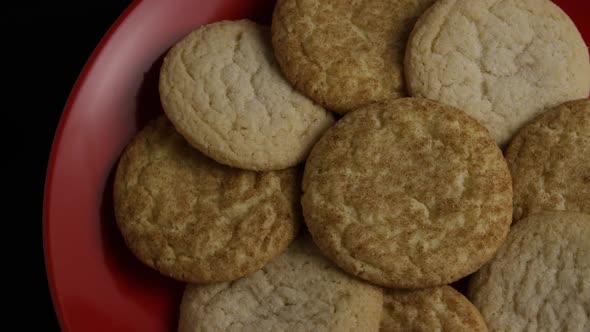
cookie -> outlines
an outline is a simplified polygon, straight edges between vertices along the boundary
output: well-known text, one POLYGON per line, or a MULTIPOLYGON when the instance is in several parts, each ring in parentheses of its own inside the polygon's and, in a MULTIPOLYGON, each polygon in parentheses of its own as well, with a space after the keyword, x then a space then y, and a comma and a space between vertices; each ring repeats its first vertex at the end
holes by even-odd
POLYGON ((214 331, 378 331, 383 302, 383 295, 380 289, 344 273, 321 255, 308 236, 303 236, 295 241, 284 254, 275 259, 261 270, 235 282, 206 285, 187 285, 180 307, 179 332, 214 331))
POLYGON ((435 287, 417 290, 400 290, 388 289, 384 290, 384 308, 381 321, 380 332, 412 331, 416 332, 445 331, 451 332, 460 331, 487 332, 486 324, 478 310, 467 298, 453 288, 446 286, 435 287))
POLYGON ((513 226, 505 243, 494 258, 472 277, 470 286, 469 297, 482 313, 490 331, 590 331, 590 215, 574 212, 543 212, 524 218, 513 226))
POLYGON ((306 224, 315 241, 324 254, 346 271, 378 285, 394 288, 421 288, 451 283, 475 271, 491 258, 506 237, 512 217, 512 192, 510 175, 502 153, 486 130, 473 119, 455 108, 424 99, 404 98, 393 101, 371 105, 347 114, 332 127, 327 132, 312 149, 304 171, 302 205, 306 224))
POLYGON ((415 21, 435 0, 373 0, 353 1, 331 0, 278 0, 274 11, 272 22, 272 40, 277 60, 286 76, 297 89, 332 111, 344 113, 365 105, 391 98, 407 96, 403 71, 403 62, 406 43, 415 21))
POLYGON ((247 20, 217 22, 197 29, 186 36, 170 50, 163 61, 159 84, 160 97, 164 111, 176 128, 188 142, 209 157, 220 163, 235 167, 252 170, 277 170, 294 166, 305 159, 311 147, 323 132, 333 121, 333 116, 329 112, 294 90, 282 75, 273 55, 268 28, 247 20))
POLYGON ((412 96, 424 97, 457 107, 476 119, 488 129, 499 145, 504 146, 519 129, 547 108, 555 106, 569 100, 587 97, 590 90, 590 64, 588 50, 574 23, 559 7, 548 0, 441 0, 432 6, 417 22, 409 39, 405 60, 405 69, 409 91, 412 96))
POLYGON ((507 148, 506 157, 513 179, 514 201, 514 220, 518 220, 528 215, 542 211, 576 211, 590 214, 590 100, 585 99, 567 102, 544 113, 518 132, 507 148))
POLYGON ((117 224, 128 246, 139 260, 163 274, 182 281, 202 283, 233 280, 257 270, 284 251, 296 235, 299 225, 299 183, 296 169, 263 173, 235 169, 221 165, 207 158, 188 144, 175 130, 168 120, 162 116, 140 131, 125 150, 118 165, 114 187, 114 205, 117 224))

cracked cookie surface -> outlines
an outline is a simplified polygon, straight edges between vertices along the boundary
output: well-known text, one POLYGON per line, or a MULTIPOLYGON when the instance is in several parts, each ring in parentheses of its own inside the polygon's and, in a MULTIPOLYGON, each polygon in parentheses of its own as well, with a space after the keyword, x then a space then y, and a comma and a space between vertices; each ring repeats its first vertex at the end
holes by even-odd
POLYGON ((346 271, 378 285, 395 288, 419 288, 451 283, 475 271, 491 258, 506 236, 512 218, 512 191, 510 175, 502 153, 484 128, 460 110, 425 99, 415 98, 405 98, 371 105, 347 114, 325 133, 311 151, 304 171, 302 204, 305 221, 315 241, 324 253, 346 271))
POLYGON ((505 243, 494 258, 471 278, 468 296, 479 309, 487 323, 489 331, 562 331, 581 332, 590 330, 590 215, 574 212, 544 212, 524 218, 513 226, 505 243))
POLYGON ((488 331, 484 320, 476 307, 464 296, 453 288, 446 286, 435 287, 417 290, 406 290, 384 289, 384 308, 381 321, 380 332, 393 332, 402 331, 425 332, 436 331, 445 332, 463 331, 484 332, 488 331))
POLYGON ((581 99, 567 102, 544 113, 518 132, 511 142, 506 152, 506 158, 513 178, 514 200, 514 220, 516 221, 528 215, 542 211, 571 211, 584 212, 590 214, 590 99, 581 99))
POLYGON ((127 245, 140 261, 168 276, 187 282, 209 282, 233 280, 259 269, 286 249, 297 233, 299 225, 299 184, 297 170, 293 168, 281 171, 257 172, 234 169, 217 163, 203 155, 188 144, 165 117, 161 116, 137 134, 125 150, 118 165, 114 187, 114 205, 117 224, 127 245))
POLYGON ((326 128, 333 123, 333 115, 293 89, 282 75, 272 52, 269 28, 247 20, 217 22, 201 27, 187 35, 172 48, 165 57, 161 70, 159 90, 163 108, 170 120, 187 141, 206 155, 222 164, 252 170, 275 170, 291 167, 304 160, 312 146, 326 128))
POLYGON ((314 100, 331 110, 342 113, 347 112, 370 103, 407 95, 403 72, 403 64, 406 42, 415 21, 435 0, 278 0, 273 14, 272 31, 272 39, 277 59, 284 73, 296 88, 314 100))
POLYGON ((180 308, 179 332, 213 331, 368 331, 378 331, 383 301, 382 290, 346 274, 321 255, 307 234, 302 234, 285 252, 260 270, 246 277, 231 283, 222 283, 207 285, 187 285, 180 308))
POLYGON ((460 108, 483 124, 501 146, 507 143, 516 131, 546 109, 570 100, 587 97, 590 90, 590 64, 587 47, 573 22, 560 8, 548 0, 441 0, 431 7, 417 22, 409 40, 405 60, 405 68, 409 91, 412 96, 424 97, 460 108))

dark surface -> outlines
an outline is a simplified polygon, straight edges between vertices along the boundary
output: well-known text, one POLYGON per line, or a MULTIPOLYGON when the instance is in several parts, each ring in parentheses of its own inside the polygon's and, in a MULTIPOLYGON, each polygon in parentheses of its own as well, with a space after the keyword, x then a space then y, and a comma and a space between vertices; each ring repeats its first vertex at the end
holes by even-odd
MULTIPOLYGON (((59 327, 52 304, 45 270, 42 241, 42 215, 43 193, 47 163, 57 124, 69 94, 84 64, 106 31, 132 0, 95 0, 78 2, 62 1, 25 1, 3 7, 1 15, 2 33, 3 82, 6 88, 2 88, 5 118, 3 135, 8 135, 3 141, 8 150, 3 153, 16 163, 9 163, 10 173, 17 174, 9 183, 17 182, 10 191, 9 207, 18 207, 12 216, 17 215, 19 220, 11 220, 10 225, 16 224, 16 229, 9 229, 10 234, 19 234, 18 238, 8 240, 25 249, 17 256, 11 255, 15 262, 8 262, 18 282, 7 292, 15 297, 13 308, 17 314, 24 315, 18 322, 20 328, 35 323, 44 331, 58 331, 59 327)), ((3 263, 3 272, 7 268, 3 263)))

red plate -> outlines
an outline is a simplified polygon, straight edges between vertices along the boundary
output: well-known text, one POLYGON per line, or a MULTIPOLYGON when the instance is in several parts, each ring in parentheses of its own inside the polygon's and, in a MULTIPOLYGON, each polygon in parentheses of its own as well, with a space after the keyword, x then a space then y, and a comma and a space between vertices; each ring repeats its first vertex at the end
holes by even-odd
MULTIPOLYGON (((67 103, 56 134, 47 175, 44 208, 44 243, 49 282, 54 303, 61 326, 66 331, 163 331, 176 329, 177 310, 183 285, 162 276, 139 263, 125 246, 115 226, 112 205, 112 184, 115 165, 122 150, 133 134, 154 114, 161 112, 157 88, 158 73, 162 56, 171 45, 197 26, 224 19, 251 18, 268 23, 274 0, 144 0, 134 2, 111 28, 96 49, 80 76, 67 103)), ((573 19, 590 45, 590 3, 585 0, 555 0, 573 19)))

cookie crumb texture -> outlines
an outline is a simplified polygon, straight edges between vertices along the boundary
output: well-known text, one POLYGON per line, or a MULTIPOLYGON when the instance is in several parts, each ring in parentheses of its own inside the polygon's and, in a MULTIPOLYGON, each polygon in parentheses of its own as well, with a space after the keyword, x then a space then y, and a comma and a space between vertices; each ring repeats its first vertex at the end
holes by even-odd
POLYGON ((272 52, 269 29, 247 20, 217 22, 196 29, 176 44, 165 57, 161 70, 160 83, 160 95, 164 110, 178 131, 186 138, 188 142, 209 157, 223 164, 250 170, 276 170, 293 166, 304 160, 312 146, 319 137, 333 122, 333 115, 293 89, 282 75, 272 52))
POLYGON ((188 285, 181 302, 179 332, 218 331, 305 331, 378 331, 383 302, 382 290, 344 273, 323 257, 310 239, 303 237, 295 241, 283 255, 275 259, 261 270, 235 282, 206 285, 188 285))
POLYGON ((510 175, 502 153, 484 128, 460 110, 425 99, 406 98, 370 106, 347 114, 330 129, 314 147, 307 162, 304 174, 302 203, 305 220, 315 241, 323 252, 346 271, 378 285, 396 288, 420 288, 451 283, 475 271, 491 258, 505 238, 511 222, 512 210, 512 191, 510 175))
POLYGON ((582 99, 567 102, 555 108, 544 113, 520 131, 511 142, 506 153, 506 158, 513 178, 514 198, 514 220, 516 221, 529 215, 543 211, 567 211, 582 212, 590 214, 590 100, 582 99))
POLYGON ((400 290, 388 289, 384 290, 384 308, 381 321, 380 332, 390 332, 407 331, 420 332, 443 331, 488 332, 487 327, 483 318, 476 307, 463 295, 451 287, 446 286, 435 287, 417 290, 400 290))
POLYGON ((272 23, 272 39, 277 59, 285 75, 297 89, 327 108, 337 112, 344 113, 373 102, 407 96, 403 72, 404 53, 408 37, 417 19, 435 0, 362 0, 358 1, 326 0, 279 0, 276 5, 272 23))
POLYGON ((529 216, 513 226, 506 242, 493 259, 474 275, 471 281, 469 296, 482 313, 490 331, 557 331, 586 332, 590 330, 590 216, 582 213, 566 212, 545 212, 529 216))
POLYGON ((297 171, 293 169, 263 173, 233 169, 210 160, 194 149, 178 134, 166 118, 162 117, 150 124, 137 135, 125 150, 118 167, 114 189, 115 214, 118 226, 129 248, 142 262, 166 275, 182 281, 195 282, 209 282, 233 280, 259 269, 274 257, 283 252, 296 235, 299 225, 299 196, 297 171))
POLYGON ((441 0, 432 6, 417 22, 409 40, 405 62, 405 67, 409 91, 412 96, 426 97, 460 108, 482 123, 501 146, 507 143, 515 132, 548 107, 553 107, 566 101, 587 97, 590 90, 590 64, 588 50, 574 23, 560 8, 548 0, 441 0))

